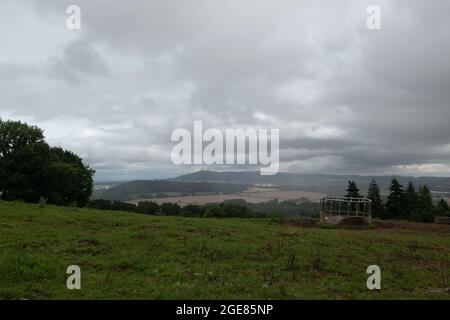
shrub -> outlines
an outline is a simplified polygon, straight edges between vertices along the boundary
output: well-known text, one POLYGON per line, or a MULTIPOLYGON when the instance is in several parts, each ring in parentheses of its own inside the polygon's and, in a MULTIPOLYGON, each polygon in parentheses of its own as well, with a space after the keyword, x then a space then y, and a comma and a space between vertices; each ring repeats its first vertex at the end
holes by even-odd
POLYGON ((139 201, 137 207, 139 213, 154 215, 158 214, 160 210, 160 206, 156 203, 151 201, 139 201))

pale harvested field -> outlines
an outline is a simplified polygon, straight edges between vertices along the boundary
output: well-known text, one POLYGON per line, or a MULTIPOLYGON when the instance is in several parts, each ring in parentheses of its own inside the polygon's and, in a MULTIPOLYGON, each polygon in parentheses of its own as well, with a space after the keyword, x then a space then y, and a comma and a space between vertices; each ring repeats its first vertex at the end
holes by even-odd
POLYGON ((279 198, 280 201, 301 199, 302 198, 306 198, 314 202, 318 202, 321 196, 325 196, 320 193, 304 191, 285 191, 276 189, 260 188, 256 188, 252 187, 245 191, 238 194, 226 195, 205 195, 191 196, 169 197, 145 199, 139 199, 129 202, 136 203, 139 201, 152 201, 159 204, 166 203, 176 203, 182 206, 190 204, 203 205, 213 203, 221 203, 227 200, 237 200, 242 199, 249 203, 262 203, 279 198))

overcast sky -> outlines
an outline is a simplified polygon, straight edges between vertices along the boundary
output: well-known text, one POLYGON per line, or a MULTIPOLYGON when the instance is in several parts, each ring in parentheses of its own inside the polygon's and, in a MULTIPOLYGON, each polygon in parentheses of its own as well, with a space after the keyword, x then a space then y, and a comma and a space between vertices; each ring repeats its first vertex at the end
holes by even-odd
POLYGON ((174 144, 170 140, 171 132, 177 128, 192 129, 194 120, 202 120, 206 128, 280 128, 280 170, 291 172, 428 175, 450 176, 450 0, 345 1, 255 0, 147 0, 112 1, 108 0, 0 0, 0 118, 22 120, 42 127, 49 143, 75 151, 96 171, 98 180, 170 177, 200 168, 171 165, 170 152, 174 144), (82 30, 68 30, 66 9, 71 4, 79 5, 82 11, 82 30), (373 4, 381 7, 381 30, 368 30, 366 8, 373 4))

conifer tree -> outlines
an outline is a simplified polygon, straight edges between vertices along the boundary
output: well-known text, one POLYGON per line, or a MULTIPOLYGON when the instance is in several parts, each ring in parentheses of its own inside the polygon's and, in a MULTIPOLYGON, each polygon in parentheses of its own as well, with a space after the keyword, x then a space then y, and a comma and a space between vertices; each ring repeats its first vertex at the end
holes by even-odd
POLYGON ((359 192, 359 188, 357 186, 355 181, 348 181, 348 185, 346 191, 347 193, 345 197, 362 198, 362 197, 359 192))
POLYGON ((387 200, 386 207, 386 217, 390 219, 399 219, 407 217, 407 208, 405 198, 405 193, 402 186, 395 177, 393 178, 389 187, 390 193, 387 200))
POLYGON ((369 185, 367 196, 367 198, 371 200, 372 214, 375 217, 383 217, 384 215, 384 210, 381 198, 380 191, 379 187, 375 179, 372 179, 371 183, 369 185))
POLYGON ((413 219, 414 217, 420 209, 419 206, 419 195, 415 187, 411 181, 408 184, 405 194, 407 208, 407 212, 408 218, 409 218, 413 219))
POLYGON ((418 208, 418 212, 415 219, 421 222, 433 222, 434 220, 434 216, 436 215, 436 211, 433 202, 430 190, 425 184, 424 186, 423 186, 419 189, 418 208))
POLYGON ((444 199, 440 199, 440 200, 437 204, 436 209, 438 215, 441 216, 450 216, 450 208, 448 204, 444 199))

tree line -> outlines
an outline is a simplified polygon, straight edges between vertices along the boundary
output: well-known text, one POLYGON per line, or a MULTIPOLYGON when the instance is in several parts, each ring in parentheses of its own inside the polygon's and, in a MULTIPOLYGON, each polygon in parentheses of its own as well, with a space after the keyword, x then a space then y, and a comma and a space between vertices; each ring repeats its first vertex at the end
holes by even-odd
POLYGON ((90 208, 102 210, 123 211, 152 215, 173 216, 198 217, 203 218, 264 218, 273 217, 276 215, 256 212, 243 205, 232 203, 228 203, 204 205, 196 205, 190 204, 182 207, 175 203, 166 203, 160 204, 150 201, 141 201, 136 204, 128 203, 115 200, 96 199, 89 202, 87 206, 90 208))
MULTIPOLYGON (((434 222, 435 217, 440 216, 450 216, 450 209, 448 203, 444 199, 440 199, 437 203, 434 203, 430 189, 425 185, 417 187, 410 181, 406 187, 399 183, 398 179, 392 178, 389 188, 389 193, 384 201, 380 193, 380 188, 374 178, 369 185, 368 191, 366 197, 372 201, 372 216, 383 219, 400 219, 421 222, 434 222)), ((355 181, 348 181, 346 197, 363 198, 355 181)))

